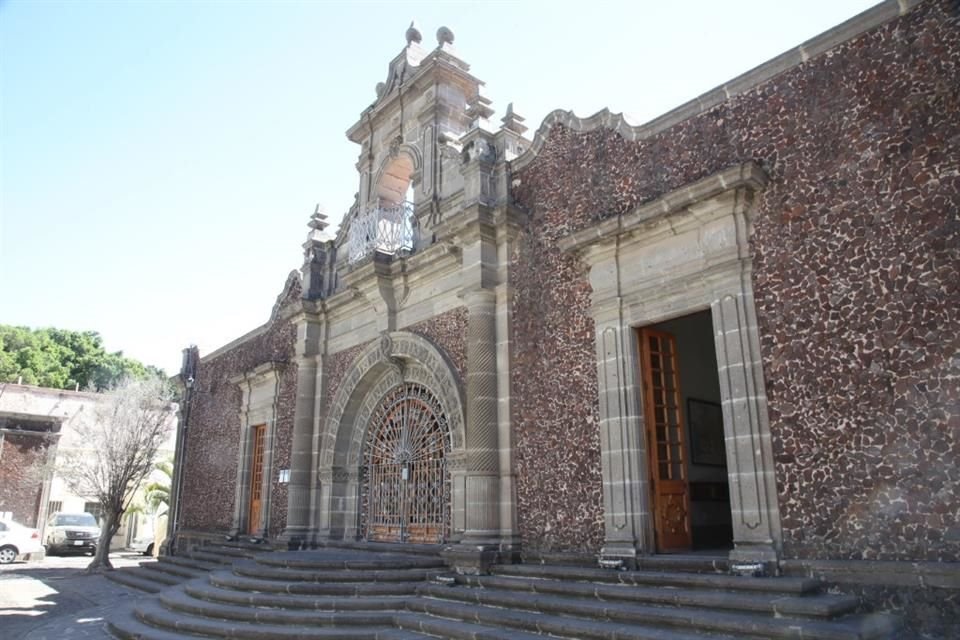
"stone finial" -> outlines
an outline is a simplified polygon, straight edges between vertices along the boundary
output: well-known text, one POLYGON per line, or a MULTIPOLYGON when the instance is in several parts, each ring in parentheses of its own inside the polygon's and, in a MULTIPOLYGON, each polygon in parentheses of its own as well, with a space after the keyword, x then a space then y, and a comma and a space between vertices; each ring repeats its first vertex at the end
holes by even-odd
POLYGON ((438 47, 443 48, 444 45, 453 45, 454 41, 454 34, 451 29, 445 26, 441 26, 436 32, 436 36, 438 43, 438 47))
POLYGON ((409 46, 414 43, 419 44, 422 40, 422 36, 419 30, 416 25, 416 21, 411 21, 410 25, 406 31, 405 35, 407 44, 409 46))
POLYGON ((312 229, 323 232, 330 224, 326 221, 328 217, 325 213, 320 204, 318 203, 315 208, 314 212, 311 216, 308 226, 312 229))
POLYGON ((307 236, 307 240, 304 246, 306 250, 314 243, 321 243, 330 239, 329 233, 325 230, 330 226, 327 220, 328 217, 319 203, 317 204, 315 210, 308 223, 309 231, 307 236))
POLYGON ((520 135, 521 135, 529 128, 521 123, 526 119, 514 113, 512 102, 508 104, 505 115, 501 120, 503 129, 509 130, 520 135))
POLYGON ((466 115, 470 118, 473 127, 479 126, 481 120, 486 120, 494 113, 494 109, 490 108, 491 100, 478 93, 467 101, 466 115))

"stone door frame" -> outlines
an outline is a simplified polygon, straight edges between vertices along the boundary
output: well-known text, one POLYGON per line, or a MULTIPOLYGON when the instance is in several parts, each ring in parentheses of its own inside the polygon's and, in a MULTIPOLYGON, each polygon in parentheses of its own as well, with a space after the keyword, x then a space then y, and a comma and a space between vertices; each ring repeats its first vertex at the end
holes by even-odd
POLYGON ((596 337, 605 538, 601 559, 602 564, 634 566, 638 555, 655 553, 648 452, 644 432, 637 329, 705 309, 711 309, 720 381, 734 537, 733 562, 776 563, 783 548, 759 340, 753 298, 749 236, 756 199, 767 179, 757 164, 745 162, 670 193, 627 214, 607 219, 563 239, 560 248, 579 254, 589 268, 596 337))
POLYGON ((266 538, 269 532, 270 514, 272 503, 272 480, 274 473, 274 456, 277 407, 279 393, 280 371, 273 362, 263 364, 244 374, 230 379, 230 382, 239 386, 242 396, 240 416, 240 440, 238 450, 237 478, 235 486, 234 513, 230 535, 247 535, 249 531, 255 537, 266 538), (251 493, 251 479, 254 449, 253 427, 265 424, 260 516, 258 524, 249 522, 249 509, 251 493))

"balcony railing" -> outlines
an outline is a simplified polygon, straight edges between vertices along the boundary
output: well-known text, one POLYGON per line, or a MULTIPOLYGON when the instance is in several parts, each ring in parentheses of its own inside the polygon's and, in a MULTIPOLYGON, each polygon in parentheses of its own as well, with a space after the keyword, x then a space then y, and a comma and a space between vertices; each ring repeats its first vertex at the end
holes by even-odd
POLYGON ((376 252, 389 255, 408 254, 412 252, 415 246, 417 227, 413 203, 403 202, 395 206, 371 208, 356 217, 351 223, 348 236, 348 258, 351 263, 356 262, 376 252))

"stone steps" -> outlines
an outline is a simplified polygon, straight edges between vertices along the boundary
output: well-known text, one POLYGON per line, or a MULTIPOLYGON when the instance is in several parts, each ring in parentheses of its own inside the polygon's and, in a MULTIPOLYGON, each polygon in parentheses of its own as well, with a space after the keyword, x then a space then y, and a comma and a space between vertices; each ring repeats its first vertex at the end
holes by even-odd
POLYGON ((417 556, 393 553, 378 553, 374 555, 368 552, 358 553, 343 552, 335 556, 323 555, 309 551, 295 551, 274 554, 257 558, 257 563, 263 566, 293 569, 328 570, 371 570, 393 568, 399 565, 409 568, 423 568, 446 569, 446 565, 441 557, 427 555, 417 556))
POLYGON ((159 600, 164 607, 177 614, 178 619, 184 614, 216 619, 258 623, 270 625, 275 624, 299 626, 389 627, 394 625, 394 610, 370 607, 363 609, 346 610, 263 607, 255 607, 222 603, 197 599, 184 590, 184 584, 160 593, 159 600))
POLYGON ((438 571, 434 569, 371 569, 362 571, 343 569, 295 569, 266 566, 260 563, 246 562, 236 562, 232 568, 233 573, 239 576, 271 580, 282 580, 294 582, 353 582, 359 580, 372 580, 378 582, 398 582, 421 581, 438 571))
POLYGON ((132 615, 122 616, 110 620, 109 629, 116 637, 128 640, 181 640, 194 637, 230 638, 236 640, 423 640, 423 635, 399 628, 391 622, 390 626, 352 628, 339 626, 316 627, 288 626, 272 624, 251 625, 239 621, 210 619, 179 612, 175 614, 154 599, 138 602, 132 615))
POLYGON ((147 570, 139 567, 118 569, 104 574, 111 581, 149 593, 157 593, 170 585, 154 580, 152 574, 147 573, 147 570))
POLYGON ((155 560, 144 561, 137 567, 127 567, 105 574, 113 581, 150 593, 156 593, 166 588, 204 575, 213 569, 227 567, 235 562, 249 560, 270 550, 268 546, 239 542, 226 541, 222 543, 202 545, 173 556, 161 556, 155 560))
POLYGON ((368 595, 361 597, 336 595, 332 596, 302 595, 279 592, 275 593, 249 592, 221 588, 211 584, 209 580, 203 581, 189 581, 183 584, 184 592, 194 598, 213 602, 260 607, 269 607, 299 609, 334 610, 371 609, 391 609, 400 610, 404 609, 407 598, 411 597, 411 593, 384 596, 368 595))
MULTIPOLYGON (((557 580, 530 580, 492 576, 456 576, 456 582, 465 586, 481 588, 486 595, 495 592, 506 594, 506 599, 515 598, 515 592, 573 597, 583 600, 681 606, 757 612, 775 615, 816 618, 831 618, 855 611, 860 603, 856 597, 816 593, 801 597, 779 593, 733 593, 734 589, 716 590, 597 584, 593 583, 573 583, 557 580)), ((421 588, 419 593, 439 598, 443 588, 438 589, 431 584, 421 588)))
MULTIPOLYGON (((539 628, 557 636, 571 618, 577 618, 591 625, 597 622, 647 626, 671 627, 678 630, 766 638, 791 638, 798 637, 822 640, 860 640, 873 637, 883 637, 884 627, 870 617, 852 616, 840 621, 831 621, 757 615, 758 611, 746 610, 736 605, 739 594, 728 594, 729 602, 725 611, 694 603, 644 604, 620 600, 613 602, 600 600, 529 593, 482 588, 454 588, 439 586, 424 586, 418 592, 426 598, 410 602, 411 609, 440 617, 469 619, 483 623, 494 621, 526 630, 533 620, 539 628)), ((598 629, 597 633, 581 631, 574 637, 606 638, 605 631, 598 629)))
POLYGON ((383 542, 332 540, 319 543, 319 548, 333 550, 341 549, 381 554, 386 553, 400 554, 405 556, 414 555, 423 555, 439 557, 445 545, 430 544, 395 543, 383 542))
POLYGON ((757 591, 800 595, 818 592, 823 585, 820 581, 810 578, 755 578, 716 574, 706 574, 686 572, 644 571, 617 571, 593 568, 538 565, 495 565, 490 572, 495 575, 524 578, 545 579, 640 586, 644 585, 672 587, 715 589, 730 589, 740 591, 757 591))
POLYGON ((177 580, 173 584, 181 582, 185 579, 192 579, 205 575, 207 571, 200 569, 193 569, 178 563, 171 562, 165 559, 161 561, 140 563, 140 566, 148 571, 164 573, 177 580))
MULTIPOLYGON (((131 612, 112 621, 116 636, 154 640, 198 636, 235 639, 406 638, 433 637, 472 640, 518 640, 549 637, 582 640, 726 640, 741 638, 777 640, 875 640, 895 638, 898 620, 889 616, 856 614, 858 599, 823 593, 819 582, 804 578, 746 578, 700 570, 704 565, 685 563, 686 572, 616 571, 581 566, 521 565, 494 566, 491 576, 455 575, 446 570, 436 553, 401 554, 392 549, 377 553, 358 547, 329 547, 319 550, 257 554, 252 560, 239 556, 230 568, 216 569, 137 603, 131 612)), ((177 564, 178 571, 193 570, 177 564)))
POLYGON ((240 591, 254 591, 268 593, 283 593, 320 596, 325 595, 376 596, 399 595, 413 595, 419 582, 343 582, 329 583, 271 580, 237 575, 231 571, 217 571, 210 574, 208 579, 213 586, 240 591))
POLYGON ((219 559, 216 561, 205 560, 197 557, 189 553, 185 553, 172 556, 161 556, 165 562, 181 566, 192 569, 207 571, 223 568, 223 567, 232 564, 224 559, 219 559))

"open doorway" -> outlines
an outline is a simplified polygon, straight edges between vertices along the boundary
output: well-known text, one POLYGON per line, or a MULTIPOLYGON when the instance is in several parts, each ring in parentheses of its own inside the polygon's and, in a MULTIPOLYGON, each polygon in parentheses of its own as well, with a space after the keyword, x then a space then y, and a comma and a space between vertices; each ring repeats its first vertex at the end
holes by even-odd
POLYGON ((727 551, 732 548, 732 521, 718 370, 711 311, 699 312, 639 329, 641 375, 657 552, 670 553, 705 550, 727 551))

